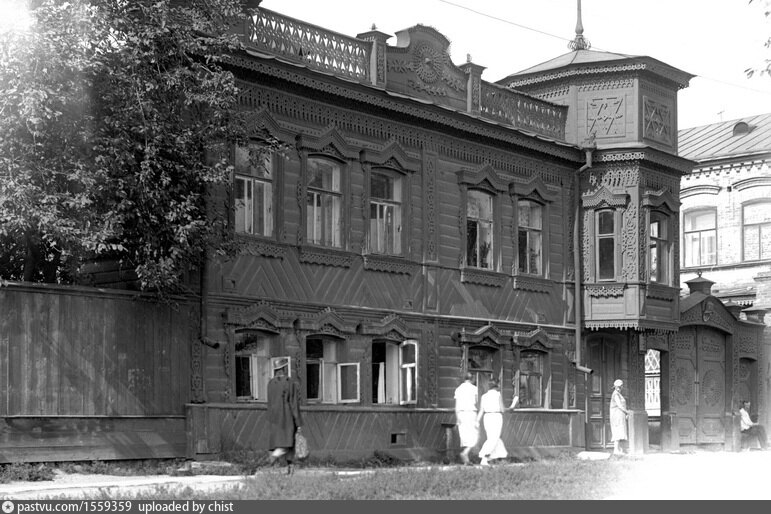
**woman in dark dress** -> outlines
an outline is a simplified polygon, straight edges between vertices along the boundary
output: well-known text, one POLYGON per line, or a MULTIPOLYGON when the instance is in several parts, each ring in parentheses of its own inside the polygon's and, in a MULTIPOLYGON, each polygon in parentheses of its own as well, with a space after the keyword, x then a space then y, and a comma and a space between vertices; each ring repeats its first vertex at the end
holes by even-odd
POLYGON ((270 459, 271 466, 282 456, 286 457, 288 475, 293 472, 293 453, 295 442, 295 432, 301 430, 302 420, 299 408, 299 398, 300 394, 298 381, 288 376, 288 359, 282 358, 274 364, 274 377, 269 381, 267 389, 268 404, 267 412, 269 427, 269 448, 271 452, 270 459))

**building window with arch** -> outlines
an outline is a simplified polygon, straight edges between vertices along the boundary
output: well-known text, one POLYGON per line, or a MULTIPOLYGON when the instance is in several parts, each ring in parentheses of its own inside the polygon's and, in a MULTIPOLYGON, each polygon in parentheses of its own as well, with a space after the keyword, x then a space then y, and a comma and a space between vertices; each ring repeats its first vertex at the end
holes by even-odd
POLYGON ((273 202, 274 180, 272 153, 264 149, 262 145, 255 142, 245 146, 236 146, 234 161, 235 174, 234 181, 234 224, 236 233, 272 237, 274 232, 274 207, 273 202))
POLYGON ((717 239, 716 208, 687 211, 683 214, 684 261, 684 267, 695 267, 707 265, 713 265, 717 263, 717 239))
POLYGON ((611 209, 596 210, 595 217, 595 222, 596 276, 597 280, 616 280, 616 258, 617 246, 616 242, 617 234, 617 228, 616 211, 611 209))
POLYGON ((342 248, 343 199, 342 190, 342 164, 327 158, 317 157, 307 157, 306 228, 306 239, 309 244, 337 248, 342 248))
POLYGON ((417 402, 417 341, 407 340, 401 343, 383 340, 373 342, 372 351, 372 404, 412 404, 417 402))
POLYGON ((271 357, 271 348, 276 338, 273 334, 258 332, 249 332, 239 335, 235 348, 235 386, 237 401, 267 401, 267 383, 273 376, 273 364, 276 360, 284 358, 289 359, 289 372, 291 376, 291 358, 286 356, 271 357))
POLYGON ((672 281, 672 266, 671 262, 672 246, 670 223, 670 216, 664 213, 657 211, 651 211, 649 219, 649 259, 650 281, 666 285, 670 285, 672 281))
POLYGON ((487 346, 469 346, 467 350, 467 371, 474 375, 476 383, 481 394, 489 388, 489 380, 500 376, 500 350, 487 346))
POLYGON ((493 204, 493 195, 480 190, 469 189, 467 195, 466 230, 466 266, 490 270, 494 269, 493 236, 494 221, 493 204))
POLYGON ((742 213, 743 233, 743 261, 754 261, 771 259, 771 201, 763 201, 750 203, 743 205, 742 213))
POLYGON ((359 377, 360 373, 358 362, 340 362, 345 360, 345 340, 336 337, 320 335, 306 338, 305 362, 306 366, 306 398, 309 403, 355 403, 360 401, 359 377))
POLYGON ((531 200, 524 199, 517 202, 518 214, 518 272, 536 275, 543 275, 543 217, 544 209, 541 204, 531 200))
POLYGON ((373 170, 370 175, 369 186, 370 207, 369 212, 369 248, 372 253, 388 255, 402 255, 402 225, 403 179, 399 174, 387 172, 386 170, 373 170))

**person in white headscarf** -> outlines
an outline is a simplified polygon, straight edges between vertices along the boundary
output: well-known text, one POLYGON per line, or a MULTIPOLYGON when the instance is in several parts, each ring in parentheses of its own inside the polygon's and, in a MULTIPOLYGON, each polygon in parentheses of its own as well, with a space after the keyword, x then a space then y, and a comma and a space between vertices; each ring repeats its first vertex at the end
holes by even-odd
POLYGON ((623 385, 623 380, 617 379, 614 383, 614 389, 610 401, 610 423, 612 438, 614 445, 613 455, 619 455, 624 453, 620 442, 628 439, 627 430, 627 422, 628 412, 625 399, 621 392, 623 385))
POLYGON ((478 392, 477 387, 473 382, 475 376, 471 373, 467 372, 462 383, 456 388, 454 393, 456 422, 458 429, 462 450, 459 455, 462 463, 466 465, 470 464, 469 453, 472 448, 476 445, 479 437, 478 426, 476 419, 477 413, 477 400, 478 392))

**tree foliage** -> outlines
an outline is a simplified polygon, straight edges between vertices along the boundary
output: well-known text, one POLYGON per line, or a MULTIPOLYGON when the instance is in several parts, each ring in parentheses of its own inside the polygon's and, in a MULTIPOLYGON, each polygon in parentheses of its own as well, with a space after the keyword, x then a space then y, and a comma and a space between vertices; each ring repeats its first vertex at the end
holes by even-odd
POLYGON ((142 289, 169 292, 179 289, 183 272, 199 263, 203 250, 225 251, 225 219, 207 216, 207 193, 228 179, 230 168, 225 149, 245 137, 238 107, 238 91, 233 76, 223 64, 223 57, 239 48, 238 36, 230 29, 245 14, 241 0, 103 0, 46 0, 33 11, 31 29, 0 34, 0 278, 67 283, 75 280, 84 261, 108 257, 135 271, 142 289))
MULTIPOLYGON (((761 76, 766 75, 771 79, 771 58, 767 57, 758 66, 745 69, 748 78, 752 78, 757 73, 761 76)), ((749 0, 747 4, 753 4, 754 2, 758 4, 762 3, 763 12, 766 19, 771 19, 771 0, 749 0)), ((766 40, 764 44, 767 51, 771 53, 771 34, 766 40)))

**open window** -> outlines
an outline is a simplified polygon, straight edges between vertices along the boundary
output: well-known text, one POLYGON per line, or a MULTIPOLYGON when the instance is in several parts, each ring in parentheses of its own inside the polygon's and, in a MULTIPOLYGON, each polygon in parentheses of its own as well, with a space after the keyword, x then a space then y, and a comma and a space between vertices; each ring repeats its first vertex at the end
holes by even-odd
POLYGON ((351 403, 360 401, 359 363, 345 362, 345 339, 329 336, 311 336, 306 339, 306 397, 308 402, 329 403, 351 403))
POLYGON ((291 357, 285 356, 271 356, 272 350, 275 345, 275 335, 258 331, 251 331, 239 334, 235 347, 235 381, 236 397, 238 401, 267 401, 267 384, 274 375, 273 368, 275 362, 279 359, 284 358, 289 360, 289 377, 292 373, 292 367, 291 357))
POLYGON ((409 340, 401 343, 389 341, 374 341, 372 348, 372 404, 398 404, 402 405, 416 403, 417 399, 417 341, 409 340))
POLYGON ((650 211, 649 234, 649 261, 650 281, 665 285, 671 285, 673 281, 672 245, 673 247, 672 238, 671 217, 665 213, 658 211, 650 211))

